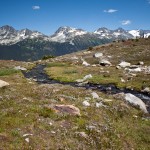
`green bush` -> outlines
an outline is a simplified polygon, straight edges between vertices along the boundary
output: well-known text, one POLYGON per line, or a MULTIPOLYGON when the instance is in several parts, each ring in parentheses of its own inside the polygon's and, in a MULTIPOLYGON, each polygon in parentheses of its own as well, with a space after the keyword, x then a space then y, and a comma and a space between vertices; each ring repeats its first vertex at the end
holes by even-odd
POLYGON ((51 58, 55 58, 55 56, 51 55, 46 55, 42 57, 42 60, 50 59, 51 58))

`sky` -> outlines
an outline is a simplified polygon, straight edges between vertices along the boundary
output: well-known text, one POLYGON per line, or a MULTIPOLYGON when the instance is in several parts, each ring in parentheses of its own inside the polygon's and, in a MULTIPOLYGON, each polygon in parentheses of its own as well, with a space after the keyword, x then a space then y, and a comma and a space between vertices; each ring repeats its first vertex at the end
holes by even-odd
POLYGON ((0 0, 0 26, 7 25, 13 26, 14 28, 18 30, 26 28, 33 30, 37 30, 47 35, 51 35, 61 26, 68 26, 76 28, 80 28, 91 32, 96 30, 101 27, 105 27, 111 29, 117 29, 119 26, 127 30, 138 29, 150 29, 150 0, 0 0))

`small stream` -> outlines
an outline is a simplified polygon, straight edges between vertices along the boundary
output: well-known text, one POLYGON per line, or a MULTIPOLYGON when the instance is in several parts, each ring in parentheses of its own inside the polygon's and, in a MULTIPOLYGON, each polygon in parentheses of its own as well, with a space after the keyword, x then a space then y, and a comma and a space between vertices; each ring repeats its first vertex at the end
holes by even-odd
POLYGON ((109 94, 116 94, 121 92, 126 93, 130 93, 138 97, 147 105, 147 109, 150 114, 150 94, 145 92, 142 92, 134 90, 123 88, 120 89, 115 86, 117 85, 111 84, 94 84, 90 83, 80 84, 76 82, 61 82, 57 80, 55 80, 51 78, 45 73, 44 69, 46 66, 47 65, 43 65, 39 64, 31 70, 27 72, 24 71, 22 72, 26 78, 30 78, 35 79, 36 82, 40 84, 55 84, 57 83, 65 85, 70 85, 74 87, 82 87, 88 89, 96 90, 109 94))

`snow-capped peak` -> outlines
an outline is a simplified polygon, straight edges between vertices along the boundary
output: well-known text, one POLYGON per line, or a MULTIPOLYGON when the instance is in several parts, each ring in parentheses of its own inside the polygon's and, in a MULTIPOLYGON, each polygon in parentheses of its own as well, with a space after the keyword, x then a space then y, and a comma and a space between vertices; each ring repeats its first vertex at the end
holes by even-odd
POLYGON ((47 36, 46 36, 43 34, 37 31, 32 31, 28 29, 23 29, 19 31, 14 29, 13 27, 6 25, 1 27, 0 28, 0 44, 10 44, 8 45, 14 44, 18 42, 28 38, 32 39, 33 38, 37 38, 41 37, 46 39, 49 37, 47 36))
POLYGON ((100 28, 98 30, 94 31, 94 33, 99 34, 104 33, 108 33, 110 30, 104 27, 100 28))
POLYGON ((140 35, 140 30, 132 30, 128 31, 128 32, 135 37, 139 37, 140 35))
POLYGON ((74 36, 79 36, 83 35, 87 33, 88 32, 81 29, 78 29, 70 27, 64 26, 65 27, 60 27, 50 38, 51 41, 61 42, 62 43, 68 41, 69 41, 69 39, 76 37, 74 36))

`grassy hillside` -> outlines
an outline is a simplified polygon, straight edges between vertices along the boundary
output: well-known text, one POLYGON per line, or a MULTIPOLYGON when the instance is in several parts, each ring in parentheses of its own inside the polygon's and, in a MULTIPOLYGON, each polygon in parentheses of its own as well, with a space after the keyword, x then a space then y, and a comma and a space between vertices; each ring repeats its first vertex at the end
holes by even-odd
POLYGON ((81 78, 90 73, 93 77, 87 81, 89 82, 96 83, 115 83, 117 86, 122 87, 134 88, 140 90, 144 87, 150 87, 150 74, 142 72, 136 74, 131 80, 127 80, 126 72, 122 69, 116 69, 117 64, 122 60, 129 62, 132 64, 136 64, 140 61, 144 62, 144 66, 150 66, 150 39, 140 39, 138 40, 132 40, 116 42, 106 45, 94 47, 83 51, 46 60, 29 63, 25 62, 11 61, 0 61, 0 79, 9 83, 10 85, 6 87, 0 88, 0 149, 7 150, 22 149, 26 150, 59 149, 75 150, 82 149, 88 150, 111 149, 117 150, 120 149, 127 150, 131 149, 140 150, 148 150, 150 142, 150 125, 149 114, 143 114, 140 110, 129 105, 124 101, 120 99, 116 99, 113 95, 106 94, 99 91, 95 91, 99 97, 98 99, 93 98, 91 89, 73 87, 69 85, 55 84, 38 84, 35 80, 25 78, 21 71, 14 70, 14 66, 19 66, 24 67, 30 70, 37 64, 47 64, 46 71, 48 75, 55 79, 66 82, 74 81, 81 78), (58 105, 72 105, 76 107, 80 110, 80 115, 73 115, 61 109, 54 109, 58 105), (113 65, 108 67, 99 65, 99 58, 94 58, 93 55, 98 52, 101 52, 113 65), (82 65, 82 58, 91 65, 87 67, 82 65), (90 106, 84 106, 84 101, 89 102, 90 106), (125 83, 121 82, 121 78, 125 79, 125 83), (102 103, 102 106, 97 107, 97 105, 102 103))

